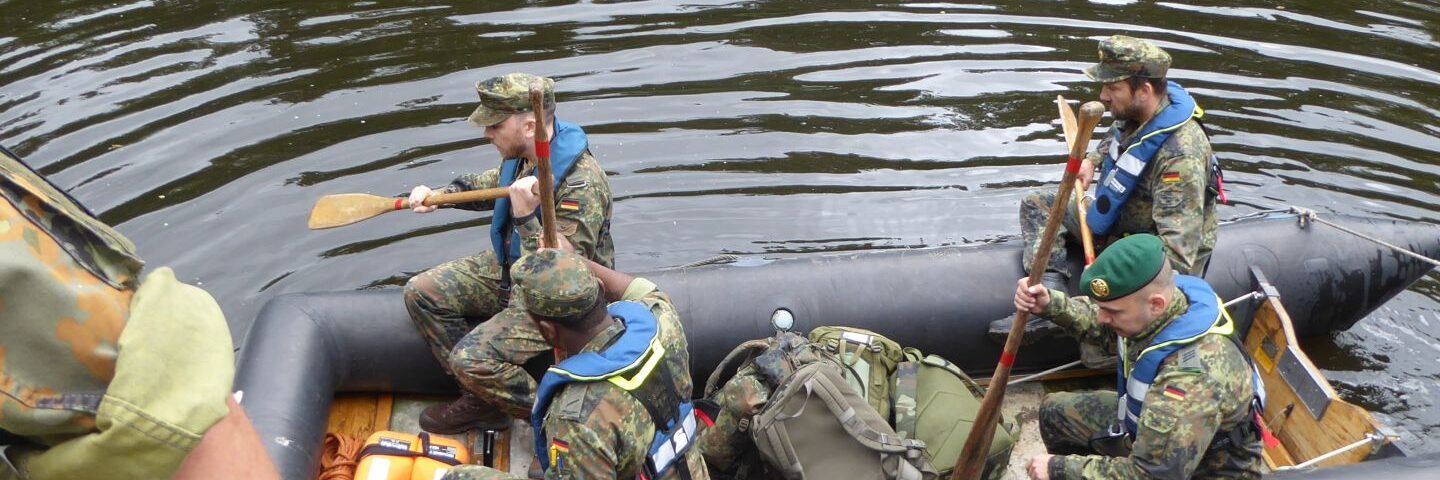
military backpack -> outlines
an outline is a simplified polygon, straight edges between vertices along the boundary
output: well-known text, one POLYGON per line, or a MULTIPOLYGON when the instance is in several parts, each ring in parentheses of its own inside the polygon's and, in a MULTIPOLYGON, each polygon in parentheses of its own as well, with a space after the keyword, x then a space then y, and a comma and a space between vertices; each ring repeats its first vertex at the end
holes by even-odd
MULTIPOLYGON (((939 357, 904 348, 875 332, 845 327, 818 327, 807 338, 785 331, 771 338, 746 342, 729 354, 708 380, 704 395, 721 406, 714 427, 701 432, 700 448, 713 472, 722 477, 841 478, 931 479, 948 474, 972 425, 983 390, 954 365, 939 357), (733 371, 734 375, 722 386, 721 379, 733 371)), ((1015 439, 1008 428, 997 428, 986 470, 989 478, 998 478, 1005 468, 1015 439)))

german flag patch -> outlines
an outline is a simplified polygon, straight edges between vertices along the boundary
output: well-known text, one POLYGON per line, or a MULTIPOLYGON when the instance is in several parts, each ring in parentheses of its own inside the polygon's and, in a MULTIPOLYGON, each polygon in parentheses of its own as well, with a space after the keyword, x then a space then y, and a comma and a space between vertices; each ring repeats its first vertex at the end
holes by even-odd
POLYGON ((1185 400, 1187 395, 1185 391, 1181 389, 1171 386, 1167 386, 1163 392, 1163 395, 1174 400, 1181 401, 1185 400))
POLYGON ((1181 175, 1177 172, 1171 172, 1162 174, 1162 183, 1177 183, 1181 181, 1181 175))
POLYGON ((567 199, 562 199, 557 207, 561 210, 568 211, 580 211, 581 209, 580 203, 578 201, 567 199))
POLYGON ((552 469, 557 472, 565 472, 567 466, 570 449, 568 443, 558 439, 556 439, 551 442, 549 450, 549 462, 552 469))

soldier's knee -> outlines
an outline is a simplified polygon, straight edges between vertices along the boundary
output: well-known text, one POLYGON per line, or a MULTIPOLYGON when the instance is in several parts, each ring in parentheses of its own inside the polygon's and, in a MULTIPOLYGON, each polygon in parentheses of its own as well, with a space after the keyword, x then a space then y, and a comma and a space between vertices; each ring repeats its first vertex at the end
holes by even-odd
POLYGON ((483 378, 495 375, 495 366, 497 362, 473 349, 458 346, 453 349, 447 359, 451 372, 458 376, 466 378, 483 378))
POLYGON ((1041 426, 1051 425, 1055 425, 1065 417, 1065 407, 1055 398, 1055 394, 1045 396, 1042 401, 1039 409, 1038 418, 1041 426))

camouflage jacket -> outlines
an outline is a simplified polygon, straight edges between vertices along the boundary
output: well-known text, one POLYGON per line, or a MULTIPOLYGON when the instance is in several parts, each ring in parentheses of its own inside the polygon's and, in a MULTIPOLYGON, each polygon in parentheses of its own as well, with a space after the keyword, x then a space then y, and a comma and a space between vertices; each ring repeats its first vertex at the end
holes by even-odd
MULTIPOLYGON (((1259 478, 1260 446, 1257 441, 1214 443, 1251 421, 1249 405, 1253 392, 1249 362, 1230 339, 1217 335, 1205 335, 1200 339, 1179 349, 1164 360, 1145 398, 1145 405, 1138 422, 1139 429, 1128 457, 1066 455, 1053 457, 1050 463, 1050 476, 1055 479, 1230 478, 1259 478), (1185 393, 1175 396, 1164 394, 1169 389, 1185 393)), ((1113 331, 1097 323, 1097 305, 1088 297, 1067 298, 1063 292, 1050 290, 1051 300, 1042 315, 1065 328, 1083 342, 1099 345, 1108 349, 1118 339, 1113 331)), ((1132 338, 1125 339, 1128 364, 1133 364, 1150 341, 1170 322, 1188 310, 1189 306, 1183 293, 1176 289, 1172 294, 1175 300, 1161 317, 1132 338)))
POLYGON ((168 478, 211 425, 224 416, 233 372, 232 343, 218 304, 200 289, 177 282, 169 269, 161 268, 139 281, 142 264, 131 243, 6 152, 0 152, 0 479, 10 479, 17 469, 31 479, 168 478))
MULTIPOLYGON (((1175 131, 1148 163, 1135 193, 1126 201, 1114 230, 1119 235, 1138 233, 1151 233, 1161 237, 1174 269, 1184 274, 1201 276, 1215 244, 1218 225, 1215 196, 1206 193, 1210 177, 1209 167, 1212 149, 1201 125, 1192 119, 1175 131)), ((1122 145, 1133 141, 1132 135, 1142 128, 1129 129, 1126 121, 1117 121, 1095 150, 1089 154, 1089 161, 1099 166, 1104 153, 1110 149, 1116 130, 1123 132, 1122 145)), ((1159 107, 1163 109, 1170 104, 1166 99, 1159 107)))
MULTIPOLYGON (((566 236, 578 254, 607 267, 613 268, 614 246, 610 231, 610 220, 612 209, 611 191, 606 174, 590 151, 585 151, 555 195, 556 203, 557 232, 566 236)), ((449 193, 499 187, 500 170, 496 168, 479 173, 462 175, 441 190, 449 193)), ((538 217, 533 217, 528 221, 516 226, 522 238, 522 256, 538 250, 541 228, 538 217)), ((495 201, 482 201, 456 206, 467 210, 486 211, 493 209, 495 201)), ((517 178, 533 175, 533 167, 527 166, 517 178)))
MULTIPOLYGON (((656 428, 644 406, 629 393, 608 382, 569 383, 554 399, 545 418, 545 431, 552 461, 545 479, 605 479, 636 478, 643 468, 656 428)), ((668 297, 647 280, 638 279, 626 290, 624 300, 640 302, 648 307, 660 325, 659 340, 666 350, 664 364, 676 390, 688 396, 692 389, 687 341, 677 312, 668 297)), ((446 475, 446 480, 469 480, 515 478, 508 474, 484 467, 463 466, 446 475)), ((599 352, 621 336, 625 328, 618 322, 592 339, 582 351, 599 352)), ((709 478, 698 447, 687 450, 686 459, 693 479, 701 480, 709 478)), ((663 479, 671 480, 679 477, 673 468, 663 479)))

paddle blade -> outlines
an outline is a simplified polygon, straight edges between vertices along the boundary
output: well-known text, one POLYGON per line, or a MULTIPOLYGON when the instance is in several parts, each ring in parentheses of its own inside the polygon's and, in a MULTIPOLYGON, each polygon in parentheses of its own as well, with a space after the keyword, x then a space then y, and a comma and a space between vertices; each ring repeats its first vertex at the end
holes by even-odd
POLYGON ((1075 112, 1070 106, 1063 96, 1057 96, 1056 101, 1062 123, 1062 128, 1067 146, 1067 148, 1073 145, 1075 141, 1076 132, 1079 128, 1075 112))
POLYGON ((343 194, 327 195, 318 200, 312 210, 308 222, 308 227, 313 230, 332 228, 359 222, 397 209, 397 199, 403 207, 403 199, 392 198, 366 194, 343 194))

